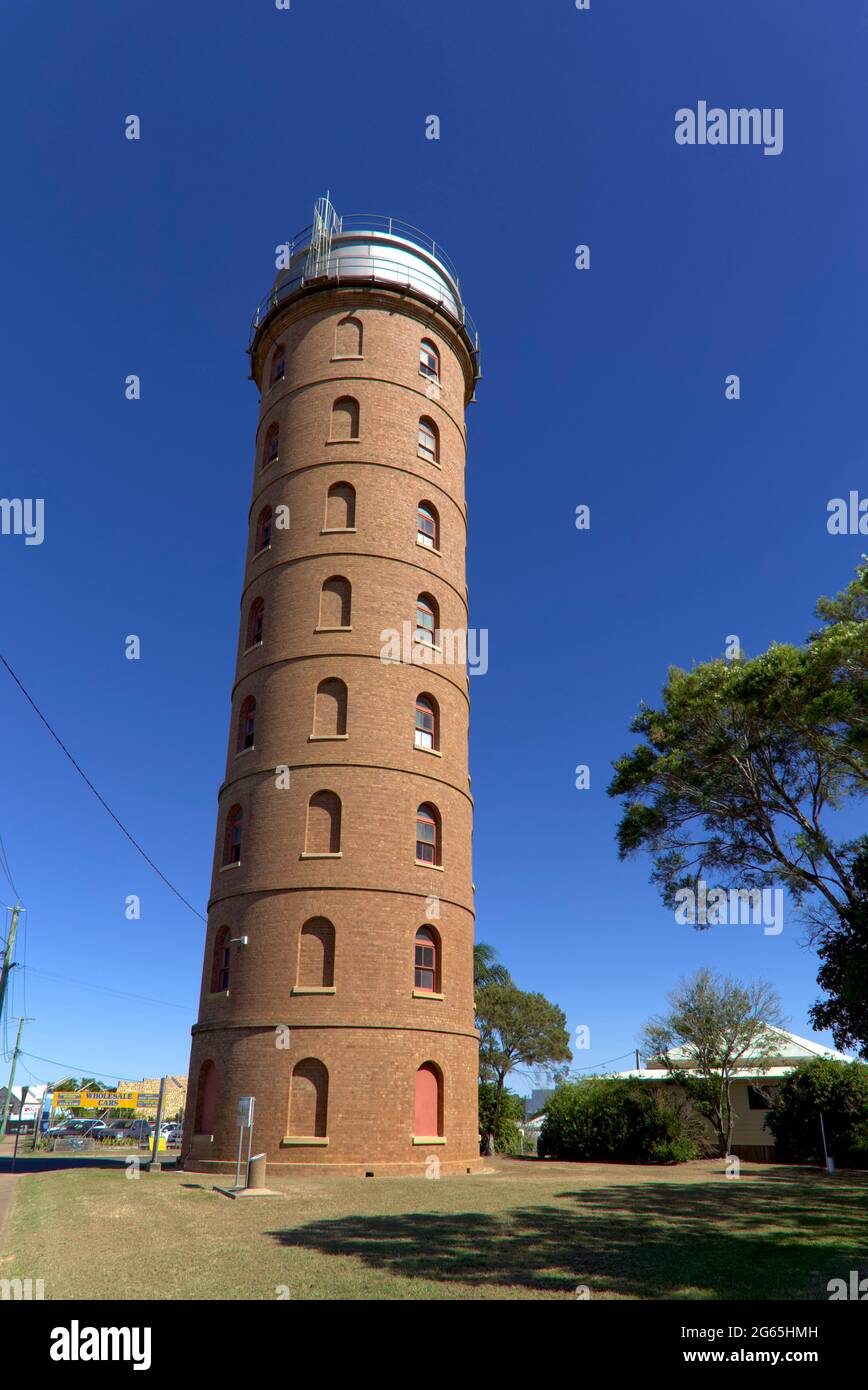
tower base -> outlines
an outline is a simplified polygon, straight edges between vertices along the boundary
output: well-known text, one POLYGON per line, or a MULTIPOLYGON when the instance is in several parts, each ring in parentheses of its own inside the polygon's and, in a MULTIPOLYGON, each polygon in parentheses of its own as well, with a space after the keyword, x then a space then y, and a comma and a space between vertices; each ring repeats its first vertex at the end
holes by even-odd
MULTIPOLYGON (((329 1176, 361 1178, 403 1178, 407 1177, 428 1178, 434 1176, 425 1159, 416 1163, 386 1162, 373 1162, 369 1164, 343 1163, 326 1164, 318 1163, 269 1161, 268 1170, 271 1177, 305 1178, 310 1177, 319 1178, 329 1176)), ((216 1176, 235 1172, 235 1161, 205 1160, 183 1156, 178 1165, 183 1171, 216 1176)), ((485 1161, 479 1157, 468 1160, 439 1160, 438 1177, 449 1177, 473 1175, 482 1171, 485 1161)))

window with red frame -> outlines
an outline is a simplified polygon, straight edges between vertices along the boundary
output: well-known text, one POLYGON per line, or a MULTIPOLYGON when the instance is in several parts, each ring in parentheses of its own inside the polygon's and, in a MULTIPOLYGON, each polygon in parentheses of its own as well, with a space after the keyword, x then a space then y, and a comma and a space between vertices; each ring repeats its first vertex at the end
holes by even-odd
POLYGON ((438 820, 434 808, 428 804, 421 804, 418 809, 416 815, 416 861, 435 865, 439 863, 439 855, 440 849, 438 820))
POLYGON ((256 598, 252 604, 249 613, 246 647, 250 648, 261 643, 263 639, 264 607, 264 601, 260 598, 256 598))
POLYGON ((434 343, 424 338, 420 345, 420 370, 422 374, 431 379, 439 381, 440 371, 440 360, 439 353, 434 343))
POLYGON ((242 703, 239 716, 237 747, 238 752, 253 748, 254 744, 256 701, 254 697, 248 696, 242 703))
POLYGON ((418 454, 428 461, 438 462, 438 439, 436 425, 429 419, 424 417, 419 421, 418 434, 418 454))
POLYGON ((255 553, 257 554, 270 547, 273 515, 271 506, 266 506, 260 513, 257 524, 255 543, 255 553))
POLYGON ((423 594, 418 596, 416 606, 416 622, 415 641, 430 645, 434 645, 437 626, 437 618, 436 605, 429 595, 423 594))
POLYGON ((435 703, 432 698, 421 693, 416 699, 415 710, 415 736, 414 741, 416 747, 431 750, 437 748, 437 711, 435 703))
POLYGON ((241 858, 243 812, 241 806, 233 806, 228 815, 226 825, 224 859, 224 864, 240 863, 241 858))
POLYGON ((228 927, 222 927, 218 933, 214 947, 211 992, 226 992, 229 988, 230 958, 230 933, 228 927))
POLYGON ((275 348, 272 361, 271 385, 283 379, 285 374, 285 346, 279 345, 275 348))
POLYGON ((437 986, 437 943, 435 935, 429 928, 422 927, 416 932, 415 943, 415 967, 414 988, 435 993, 437 986))
POLYGON ((279 427, 277 423, 273 423, 269 428, 266 435, 265 452, 264 458, 266 464, 271 464, 277 461, 279 454, 279 427))
POLYGON ((439 529, 437 513, 432 504, 425 502, 419 502, 417 510, 417 541, 428 548, 439 549, 439 529))

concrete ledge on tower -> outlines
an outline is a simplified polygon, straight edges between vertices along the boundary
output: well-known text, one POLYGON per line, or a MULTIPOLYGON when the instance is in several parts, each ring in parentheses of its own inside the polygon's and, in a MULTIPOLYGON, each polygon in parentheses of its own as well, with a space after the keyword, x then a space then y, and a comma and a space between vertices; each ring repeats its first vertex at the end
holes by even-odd
POLYGON ((291 995, 334 995, 336 992, 336 986, 293 986, 290 991, 291 995))
POLYGON ((285 1136, 280 1142, 280 1147, 301 1146, 313 1146, 324 1147, 329 1144, 329 1137, 303 1136, 285 1136))
POLYGON ((413 1146, 445 1145, 447 1141, 445 1137, 440 1136, 424 1137, 413 1136, 412 1140, 413 1146))

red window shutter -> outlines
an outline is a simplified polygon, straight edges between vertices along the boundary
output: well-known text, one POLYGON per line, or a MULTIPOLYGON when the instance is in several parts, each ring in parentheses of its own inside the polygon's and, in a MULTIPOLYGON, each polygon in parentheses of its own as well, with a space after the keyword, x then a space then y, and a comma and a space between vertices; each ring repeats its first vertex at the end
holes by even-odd
POLYGON ((419 1137, 434 1137, 439 1135, 440 1087, 439 1077, 435 1069, 428 1063, 419 1068, 416 1074, 415 1109, 415 1135, 419 1137))

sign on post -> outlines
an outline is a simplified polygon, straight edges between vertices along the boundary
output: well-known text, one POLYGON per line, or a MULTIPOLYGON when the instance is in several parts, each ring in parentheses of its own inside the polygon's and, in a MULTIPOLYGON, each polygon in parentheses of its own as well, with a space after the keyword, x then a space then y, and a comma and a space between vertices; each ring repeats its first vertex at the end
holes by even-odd
POLYGON ((243 1096, 238 1098, 237 1107, 237 1121, 239 1128, 239 1137, 236 1174, 235 1190, 241 1190, 241 1184, 240 1180, 244 1129, 248 1129, 248 1163, 252 1149, 252 1134, 255 1096, 243 1096))

